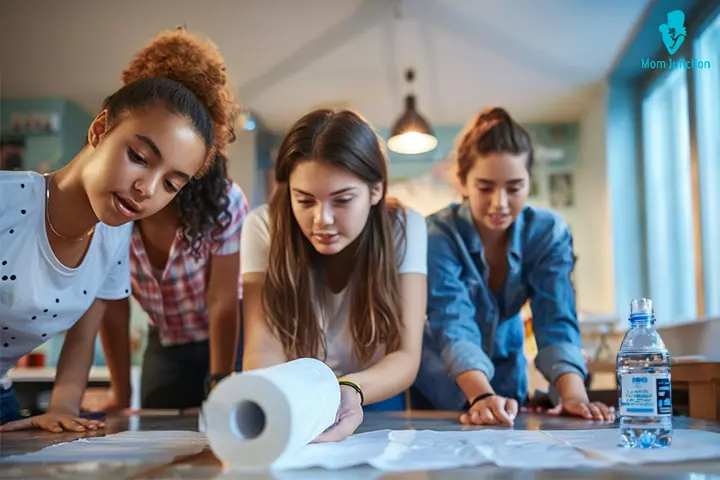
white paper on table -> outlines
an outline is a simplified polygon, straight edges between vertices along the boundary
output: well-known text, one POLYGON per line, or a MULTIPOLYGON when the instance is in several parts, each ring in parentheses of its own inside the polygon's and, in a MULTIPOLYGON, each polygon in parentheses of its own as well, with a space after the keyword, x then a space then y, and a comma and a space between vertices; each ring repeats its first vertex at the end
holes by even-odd
POLYGON ((634 464, 668 462, 720 458, 720 434, 694 430, 674 430, 672 446, 666 448, 647 450, 626 449, 619 445, 620 435, 618 429, 555 431, 496 429, 462 431, 402 430, 385 430, 355 435, 340 443, 312 444, 299 449, 279 468, 288 469, 319 467, 329 469, 345 468, 366 463, 381 471, 433 470, 471 467, 488 464, 509 468, 536 469, 567 469, 584 467, 605 468, 620 464, 634 464))
POLYGON ((155 461, 159 462, 171 460, 177 456, 192 455, 200 452, 208 446, 207 438, 201 433, 190 431, 127 431, 119 433, 98 437, 83 438, 69 442, 48 446, 36 452, 11 456, 0 458, 0 462, 27 463, 53 462, 57 463, 98 462, 142 462, 155 461))
MULTIPOLYGON (((609 467, 613 465, 674 462, 720 458, 720 434, 704 431, 679 429, 674 431, 672 445, 666 448, 646 450, 628 449, 619 446, 619 429, 549 431, 498 429, 461 431, 403 430, 382 430, 354 435, 341 442, 304 445, 290 456, 272 473, 277 479, 314 478, 303 473, 316 473, 305 469, 320 468, 331 474, 334 470, 367 465, 374 467, 376 472, 463 468, 489 464, 510 468, 539 469, 563 469, 583 467, 609 467)), ((44 448, 38 452, 1 458, 0 462, 94 462, 164 462, 179 456, 200 453, 208 444, 204 434, 186 431, 129 431, 117 434, 83 439, 44 448)), ((366 478, 368 470, 358 470, 358 478, 366 478)))
POLYGON ((369 463, 374 467, 383 471, 426 470, 433 470, 468 467, 491 463, 490 459, 485 455, 479 445, 482 441, 479 436, 465 435, 446 435, 460 432, 440 432, 425 430, 401 430, 389 432, 389 444, 381 456, 372 459, 369 463))
POLYGON ((282 462, 275 466, 276 470, 299 469, 317 467, 329 469, 339 469, 368 464, 383 454, 390 444, 390 430, 381 430, 353 435, 341 442, 325 443, 314 443, 303 446, 282 462))
POLYGON ((636 465, 648 463, 663 463, 720 458, 720 434, 706 431, 686 429, 674 429, 672 435, 672 443, 669 447, 656 449, 629 449, 618 446, 620 438, 619 431, 615 429, 605 430, 554 431, 548 432, 554 436, 570 443, 577 447, 594 451, 611 459, 616 463, 636 465))

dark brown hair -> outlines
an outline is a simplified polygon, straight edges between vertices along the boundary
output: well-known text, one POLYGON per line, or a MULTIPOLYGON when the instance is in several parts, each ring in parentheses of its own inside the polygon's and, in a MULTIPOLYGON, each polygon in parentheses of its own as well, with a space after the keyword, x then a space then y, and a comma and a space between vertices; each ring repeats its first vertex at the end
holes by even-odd
POLYGON ((531 138, 527 131, 512 118, 507 111, 499 107, 492 107, 482 111, 470 122, 461 136, 456 151, 458 166, 458 176, 460 181, 464 183, 469 172, 473 167, 478 156, 493 153, 528 154, 527 169, 531 175, 534 162, 534 155, 531 138))
POLYGON ((201 41, 182 28, 162 32, 137 53, 122 73, 123 87, 104 100, 103 109, 107 111, 110 128, 124 115, 139 111, 157 103, 168 109, 171 113, 187 117, 205 142, 207 152, 206 159, 195 177, 201 177, 216 158, 215 151, 224 153, 228 143, 235 139, 232 124, 238 108, 229 89, 225 63, 217 48, 209 41, 201 41))
POLYGON ((322 258, 302 232, 292 212, 289 179, 297 163, 311 159, 340 167, 358 176, 371 188, 380 183, 384 194, 378 204, 372 207, 365 228, 354 242, 355 258, 350 261, 353 269, 348 289, 351 300, 349 312, 354 357, 362 362, 370 360, 379 345, 385 345, 388 352, 399 349, 402 325, 400 287, 397 263, 400 248, 405 242, 405 212, 398 203, 386 197, 388 173, 388 163, 381 139, 368 123, 358 114, 349 110, 336 111, 321 109, 305 115, 292 126, 280 146, 275 166, 276 187, 269 206, 270 236, 269 263, 264 285, 263 302, 269 325, 282 343, 287 360, 303 357, 317 357, 320 349, 326 353, 324 336, 315 306, 323 304, 324 274, 322 258), (395 233, 396 221, 402 221, 401 246, 395 233))
POLYGON ((200 259, 212 242, 217 240, 230 225, 232 221, 232 214, 229 209, 229 191, 233 188, 233 184, 227 173, 227 159, 217 150, 213 161, 209 162, 204 174, 201 178, 193 178, 179 190, 174 199, 179 207, 178 225, 191 253, 196 260, 200 259))

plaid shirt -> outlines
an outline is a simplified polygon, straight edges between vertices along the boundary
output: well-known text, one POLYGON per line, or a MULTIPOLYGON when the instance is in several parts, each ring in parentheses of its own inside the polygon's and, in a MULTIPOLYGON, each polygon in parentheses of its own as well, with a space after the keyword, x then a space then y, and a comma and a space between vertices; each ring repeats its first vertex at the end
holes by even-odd
MULTIPOLYGON (((132 235, 130 252, 132 292, 133 296, 148 316, 150 321, 158 330, 160 341, 164 346, 177 345, 203 341, 209 339, 209 315, 206 303, 206 294, 208 282, 207 267, 212 255, 229 255, 239 252, 241 229, 248 212, 248 204, 238 185, 234 184, 228 193, 229 201, 228 209, 232 219, 225 231, 203 248, 201 256, 197 261, 191 254, 184 239, 179 230, 170 251, 168 259, 160 281, 155 276, 145 250, 139 229, 135 227, 132 235)), ((242 299, 242 285, 240 275, 238 281, 238 298, 242 299)))

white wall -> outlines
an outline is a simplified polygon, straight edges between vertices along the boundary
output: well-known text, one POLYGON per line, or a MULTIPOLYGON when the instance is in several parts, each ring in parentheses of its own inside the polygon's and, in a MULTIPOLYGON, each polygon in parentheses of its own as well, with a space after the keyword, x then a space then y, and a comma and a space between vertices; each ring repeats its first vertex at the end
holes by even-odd
POLYGON ((578 307, 580 311, 604 313, 616 313, 611 223, 607 169, 606 140, 606 116, 607 110, 606 89, 604 84, 597 92, 592 105, 581 120, 581 132, 579 164, 575 170, 575 205, 570 211, 557 210, 569 223, 573 231, 575 251, 578 258, 575 274, 578 307))
POLYGON ((255 193, 256 175, 255 168, 257 156, 256 149, 256 133, 251 131, 237 130, 236 133, 237 136, 236 141, 229 145, 228 152, 228 167, 229 173, 235 183, 239 185, 252 208, 255 193))

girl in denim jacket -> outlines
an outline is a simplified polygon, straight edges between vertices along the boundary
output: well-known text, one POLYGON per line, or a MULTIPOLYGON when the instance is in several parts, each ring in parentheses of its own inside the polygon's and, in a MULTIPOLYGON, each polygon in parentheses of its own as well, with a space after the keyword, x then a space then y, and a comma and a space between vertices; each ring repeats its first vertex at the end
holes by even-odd
POLYGON ((523 349, 524 335, 521 308, 529 300, 538 350, 536 365, 550 383, 555 414, 565 413, 591 419, 613 419, 612 411, 601 403, 589 401, 585 388, 586 364, 582 352, 571 274, 574 262, 571 234, 567 225, 557 214, 526 205, 533 162, 533 150, 529 134, 501 108, 492 108, 479 114, 462 135, 457 149, 458 177, 464 199, 461 204, 453 204, 428 217, 428 324, 424 334, 423 356, 416 387, 437 409, 470 409, 460 417, 463 423, 482 424, 512 424, 520 405, 527 400, 527 364, 523 349))

